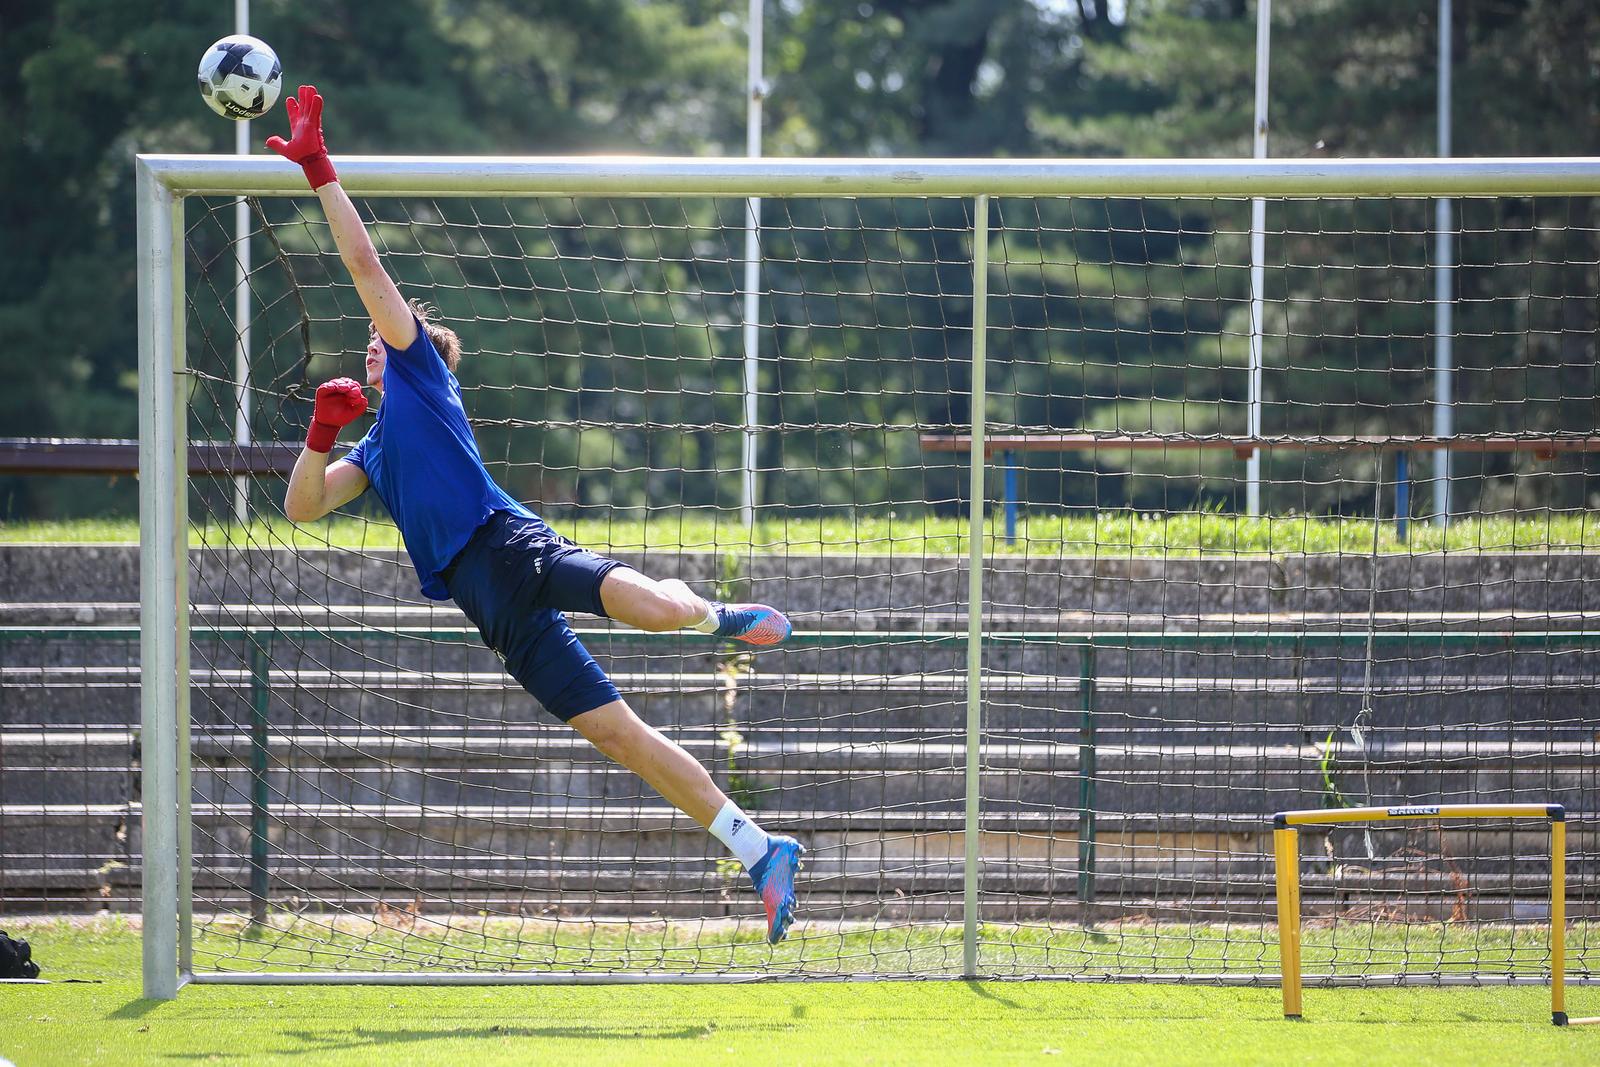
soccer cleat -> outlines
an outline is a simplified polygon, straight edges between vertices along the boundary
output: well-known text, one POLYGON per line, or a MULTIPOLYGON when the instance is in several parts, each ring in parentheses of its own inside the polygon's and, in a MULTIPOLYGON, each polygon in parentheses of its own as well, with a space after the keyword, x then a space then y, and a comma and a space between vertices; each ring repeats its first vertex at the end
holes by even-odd
POLYGON ((796 903, 794 892, 794 878, 806 850, 792 837, 775 835, 770 837, 767 853, 749 872, 753 883, 765 906, 769 926, 768 943, 775 944, 784 938, 795 917, 796 903))
POLYGON ((792 631, 792 626, 785 615, 772 607, 758 604, 719 605, 715 608, 719 624, 715 635, 722 637, 731 638, 755 645, 764 646, 776 645, 788 637, 792 631))

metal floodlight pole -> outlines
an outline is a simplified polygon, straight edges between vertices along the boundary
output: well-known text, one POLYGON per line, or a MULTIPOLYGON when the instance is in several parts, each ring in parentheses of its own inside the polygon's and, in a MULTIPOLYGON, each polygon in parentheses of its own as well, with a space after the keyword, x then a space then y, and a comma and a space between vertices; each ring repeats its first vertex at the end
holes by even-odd
MULTIPOLYGON (((745 232, 743 298, 744 398, 744 429, 743 433, 741 519, 746 529, 753 529, 757 499, 760 286, 761 266, 760 228, 761 224, 761 197, 750 197, 747 201, 745 232)), ((752 159, 761 158, 763 105, 767 90, 763 74, 764 0, 749 0, 748 18, 747 119, 747 156, 752 159)))
MULTIPOLYGON (((1435 204, 1436 251, 1435 276, 1435 389, 1433 417, 1433 434, 1441 439, 1453 435, 1452 365, 1453 361, 1453 262, 1452 202, 1448 197, 1439 197, 1435 204)), ((1451 156, 1452 0, 1439 0, 1437 114, 1438 156, 1444 158, 1451 156)), ((1441 526, 1448 524, 1451 508, 1451 454, 1447 448, 1434 451, 1433 501, 1434 521, 1441 526)))
MULTIPOLYGON (((251 443, 251 411, 252 399, 250 386, 251 314, 251 295, 248 282, 252 267, 249 239, 249 204, 244 196, 236 199, 234 217, 236 265, 234 300, 234 319, 236 331, 235 362, 236 400, 235 425, 235 441, 243 448, 251 443)), ((245 474, 234 477, 234 520, 242 525, 249 520, 249 478, 245 474)), ((248 156, 251 150, 251 122, 246 120, 235 123, 235 155, 248 156)), ((235 0, 235 34, 249 34, 249 0, 235 0)))
MULTIPOLYGON (((1263 341, 1264 323, 1265 199, 1256 196, 1251 203, 1250 272, 1251 303, 1247 403, 1247 437, 1258 438, 1262 435, 1262 406, 1264 351, 1263 341)), ((1253 159, 1265 159, 1267 155, 1271 6, 1271 0, 1258 0, 1256 35, 1254 117, 1253 128, 1253 159)), ((1261 514, 1261 449, 1252 449, 1247 465, 1247 514, 1254 516, 1261 514)))

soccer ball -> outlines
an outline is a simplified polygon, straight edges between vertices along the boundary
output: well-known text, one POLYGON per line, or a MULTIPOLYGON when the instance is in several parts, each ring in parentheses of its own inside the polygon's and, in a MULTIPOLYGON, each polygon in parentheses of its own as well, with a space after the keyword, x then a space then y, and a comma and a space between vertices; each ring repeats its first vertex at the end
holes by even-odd
POLYGON ((246 120, 261 117, 273 106, 281 89, 281 65, 272 48, 259 39, 245 35, 230 35, 215 42, 201 57, 198 73, 199 89, 207 104, 220 115, 236 120, 246 120))

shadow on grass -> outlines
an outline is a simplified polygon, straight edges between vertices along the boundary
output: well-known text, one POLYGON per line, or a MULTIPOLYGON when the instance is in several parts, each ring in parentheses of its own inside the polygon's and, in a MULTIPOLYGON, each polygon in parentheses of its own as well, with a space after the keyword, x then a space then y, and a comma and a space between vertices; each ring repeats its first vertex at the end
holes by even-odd
POLYGON ((968 991, 982 998, 993 1001, 1007 1008, 1020 1011, 1024 1006, 1015 1001, 990 990, 981 980, 964 979, 961 983, 968 991))
POLYGON ((118 1020, 138 1019, 143 1018, 164 1005, 172 1002, 153 999, 138 998, 128 1002, 109 1014, 106 1018, 118 1020))
MULTIPOLYGON (((283 1036, 301 1043, 304 1047, 275 1051, 274 1055, 292 1056, 452 1039, 491 1040, 511 1038, 530 1039, 571 1039, 613 1041, 681 1041, 706 1039, 725 1033, 744 1033, 756 1031, 780 1032, 795 1029, 791 1024, 759 1024, 739 1025, 723 1029, 713 1024, 657 1029, 623 1026, 553 1026, 547 1027, 499 1026, 446 1029, 387 1030, 356 1029, 335 1035, 308 1031, 284 1031, 283 1036)), ((201 1060, 214 1058, 214 1051, 191 1053, 171 1053, 164 1058, 182 1060, 201 1060)))

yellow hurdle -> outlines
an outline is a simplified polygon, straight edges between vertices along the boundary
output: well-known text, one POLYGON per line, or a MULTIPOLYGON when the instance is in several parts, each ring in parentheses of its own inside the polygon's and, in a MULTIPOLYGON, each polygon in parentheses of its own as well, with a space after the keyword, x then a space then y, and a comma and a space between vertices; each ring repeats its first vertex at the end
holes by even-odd
POLYGON ((1566 851, 1565 832, 1565 819, 1551 822, 1551 845, 1552 859, 1551 876, 1550 933, 1552 1021, 1557 1026, 1571 1023, 1565 1012, 1565 856, 1566 851))
POLYGON ((1280 964, 1282 979, 1283 1012, 1286 1018, 1299 1018, 1301 1014, 1301 964, 1299 950, 1300 921, 1298 863, 1298 833, 1292 827, 1275 827, 1274 840, 1276 871, 1277 915, 1280 945, 1280 964))
POLYGON ((1462 819, 1535 818, 1549 820, 1551 832, 1550 954, 1551 964, 1551 1017, 1556 1026, 1600 1024, 1600 1017, 1569 1018, 1565 1010, 1565 876, 1566 834, 1565 811, 1560 804, 1453 804, 1306 810, 1279 812, 1273 817, 1277 908, 1284 1017, 1298 1019, 1302 1014, 1301 908, 1300 897, 1298 826, 1340 823, 1375 822, 1417 819, 1462 819))

